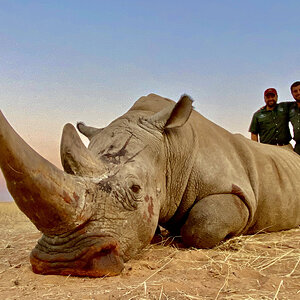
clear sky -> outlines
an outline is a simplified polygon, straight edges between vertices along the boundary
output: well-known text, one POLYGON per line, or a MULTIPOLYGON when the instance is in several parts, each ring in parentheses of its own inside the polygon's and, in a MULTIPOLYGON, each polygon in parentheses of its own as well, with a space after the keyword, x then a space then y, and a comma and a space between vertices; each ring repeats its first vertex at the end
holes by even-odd
MULTIPOLYGON (((270 86, 278 90, 280 100, 292 100, 289 88, 292 82, 300 79, 300 1, 254 0, 219 0, 199 1, 153 0, 76 1, 72 0, 27 1, 0 0, 0 108, 16 131, 36 150, 48 160, 60 167, 59 144, 64 123, 82 120, 88 124, 97 127, 104 127, 113 119, 127 111, 136 99, 143 95, 154 93, 176 100, 185 92, 195 100, 194 106, 201 114, 230 131, 249 136, 248 129, 253 112, 263 105, 263 91, 270 86)), ((0 174, 0 200, 10 200, 2 174, 0 174)))

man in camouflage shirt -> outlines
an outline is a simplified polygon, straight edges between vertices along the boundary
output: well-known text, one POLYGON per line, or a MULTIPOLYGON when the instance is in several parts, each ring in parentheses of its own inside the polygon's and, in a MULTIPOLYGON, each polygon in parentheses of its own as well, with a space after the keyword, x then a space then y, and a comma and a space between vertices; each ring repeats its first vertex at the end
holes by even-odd
POLYGON ((300 154, 300 81, 295 81, 291 86, 291 92, 296 102, 292 102, 290 106, 289 117, 290 120, 293 126, 294 135, 293 139, 294 139, 296 143, 294 149, 296 153, 300 154))
POLYGON ((264 98, 266 105, 254 113, 252 120, 250 125, 249 132, 251 132, 251 139, 255 141, 259 141, 262 143, 276 145, 280 146, 289 145, 291 137, 289 126, 289 107, 292 102, 284 102, 277 104, 278 96, 276 89, 270 88, 264 91, 264 98))

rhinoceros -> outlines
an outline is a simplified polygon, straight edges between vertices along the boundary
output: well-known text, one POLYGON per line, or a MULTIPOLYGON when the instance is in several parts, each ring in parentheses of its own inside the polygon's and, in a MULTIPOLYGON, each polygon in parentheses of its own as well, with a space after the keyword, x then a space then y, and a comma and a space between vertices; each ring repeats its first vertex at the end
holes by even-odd
POLYGON ((180 234, 186 247, 210 248, 231 237, 263 231, 277 231, 297 227, 300 223, 300 157, 295 153, 276 146, 264 145, 252 141, 239 134, 232 134, 205 118, 193 109, 192 100, 188 95, 184 95, 176 102, 151 93, 137 100, 127 112, 104 128, 95 128, 79 122, 76 128, 90 140, 88 148, 86 148, 73 125, 65 124, 61 140, 61 158, 64 171, 59 169, 39 155, 18 136, 1 113, 0 122, 0 164, 10 192, 18 206, 43 234, 30 256, 33 271, 40 274, 54 274, 97 277, 106 275, 110 276, 120 274, 126 261, 135 255, 151 241, 159 224, 174 234, 180 234))

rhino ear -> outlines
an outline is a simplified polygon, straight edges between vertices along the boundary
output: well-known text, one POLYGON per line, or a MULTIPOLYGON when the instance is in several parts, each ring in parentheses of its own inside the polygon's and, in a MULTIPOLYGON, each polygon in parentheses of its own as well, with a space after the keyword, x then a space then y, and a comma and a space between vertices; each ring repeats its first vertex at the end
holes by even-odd
POLYGON ((101 128, 97 128, 85 125, 83 122, 77 122, 77 129, 90 140, 94 136, 98 133, 102 131, 102 129, 101 128))
POLYGON ((192 104, 193 100, 187 95, 182 95, 180 99, 176 104, 171 113, 169 118, 168 119, 165 124, 165 128, 174 128, 179 127, 184 125, 189 118, 193 108, 192 104))
POLYGON ((168 129, 176 128, 184 125, 189 118, 193 108, 192 104, 193 100, 187 95, 182 95, 179 101, 174 105, 173 104, 165 108, 159 112, 147 119, 147 121, 156 127, 161 130, 168 129))

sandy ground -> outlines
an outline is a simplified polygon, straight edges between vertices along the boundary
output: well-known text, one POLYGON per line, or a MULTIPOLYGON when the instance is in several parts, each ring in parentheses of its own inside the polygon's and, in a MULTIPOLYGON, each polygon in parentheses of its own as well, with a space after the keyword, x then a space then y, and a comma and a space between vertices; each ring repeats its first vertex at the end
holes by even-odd
POLYGON ((0 203, 0 299, 7 299, 290 299, 300 299, 300 228, 277 233, 267 234, 263 233, 252 236, 246 236, 233 239, 212 250, 184 249, 180 244, 180 239, 163 236, 156 236, 154 241, 137 257, 128 262, 122 274, 116 277, 96 278, 69 277, 50 275, 46 276, 34 274, 29 263, 29 254, 41 235, 25 216, 18 209, 14 203, 0 203))

